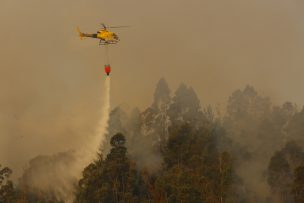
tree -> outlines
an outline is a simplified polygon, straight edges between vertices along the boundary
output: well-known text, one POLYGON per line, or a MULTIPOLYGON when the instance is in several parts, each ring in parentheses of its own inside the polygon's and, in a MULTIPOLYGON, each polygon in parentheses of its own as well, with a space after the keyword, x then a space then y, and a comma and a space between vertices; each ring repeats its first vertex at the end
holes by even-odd
POLYGON ((166 81, 164 78, 161 78, 158 83, 155 90, 154 95, 154 99, 151 106, 146 109, 141 115, 143 122, 142 130, 145 137, 150 137, 153 146, 158 148, 159 151, 162 151, 165 145, 165 143, 168 137, 168 129, 171 123, 168 113, 168 109, 171 102, 170 90, 166 81))
POLYGON ((137 172, 135 163, 129 160, 127 156, 127 148, 125 147, 126 139, 121 133, 116 133, 111 139, 110 143, 112 147, 110 152, 103 162, 101 155, 98 161, 89 165, 83 172, 83 178, 79 182, 79 186, 77 194, 77 202, 85 203, 94 202, 106 203, 139 202, 143 202, 147 195, 143 189, 141 176, 137 172))
POLYGON ((164 168, 161 174, 157 179, 156 184, 158 190, 162 197, 168 202, 233 202, 237 200, 235 193, 236 174, 233 169, 232 158, 228 152, 219 153, 218 148, 217 135, 215 130, 212 127, 196 129, 187 123, 180 126, 172 126, 170 130, 170 134, 164 153, 164 168))
POLYGON ((112 148, 105 161, 104 176, 105 181, 101 189, 102 193, 101 198, 102 202, 118 202, 133 201, 133 190, 132 192, 136 172, 134 167, 126 156, 127 150, 125 146, 125 137, 120 133, 118 133, 111 138, 111 144, 112 148))
POLYGON ((304 166, 299 166, 299 167, 295 169, 294 176, 294 178, 292 192, 294 196, 294 199, 295 203, 303 203, 304 201, 304 166))
POLYGON ((288 162, 292 170, 292 171, 296 168, 302 165, 304 161, 304 152, 302 147, 294 141, 290 141, 286 143, 284 147, 280 150, 288 162))
POLYGON ((99 192, 99 188, 101 188, 104 180, 103 178, 104 162, 103 158, 101 154, 100 153, 97 160, 86 167, 83 172, 83 176, 79 181, 76 196, 76 202, 82 203, 99 202, 100 195, 99 192))
POLYGON ((161 195, 159 196, 161 197, 159 202, 164 203, 170 203, 181 202, 194 203, 203 202, 203 196, 199 182, 202 180, 196 174, 186 167, 176 165, 168 170, 164 171, 162 175, 157 178, 156 185, 157 189, 161 195))
POLYGON ((177 89, 173 98, 170 106, 168 110, 168 114, 172 123, 175 125, 179 125, 183 123, 191 123, 194 127, 198 128, 200 126, 204 123, 206 118, 204 116, 201 110, 200 102, 193 88, 188 88, 185 84, 181 84, 178 89, 177 89))
MULTIPOLYGON (((253 174, 258 179, 265 180, 263 174, 269 163, 269 161, 275 151, 280 149, 285 140, 284 126, 288 121, 290 114, 288 112, 288 105, 284 105, 281 107, 272 108, 271 100, 267 97, 261 96, 252 86, 247 86, 243 89, 240 89, 232 93, 228 100, 226 111, 226 114, 223 120, 223 125, 227 133, 227 137, 231 139, 233 147, 231 151, 239 164, 236 167, 236 171, 250 171, 251 175, 239 173, 244 182, 246 182, 245 191, 254 191, 251 195, 247 192, 246 196, 261 196, 263 199, 253 200, 258 202, 265 201, 259 189, 254 178, 252 178, 253 174)), ((267 186, 267 181, 260 181, 266 188, 267 186)))
POLYGON ((109 142, 104 143, 103 148, 103 153, 106 154, 110 151, 111 146, 109 141, 110 141, 112 135, 114 135, 117 133, 123 133, 127 138, 128 136, 128 116, 126 112, 120 107, 116 107, 110 112, 109 121, 109 128, 108 126, 109 131, 106 135, 106 140, 109 142))
POLYGON ((286 126, 286 130, 287 132, 289 137, 294 140, 297 141, 303 142, 304 140, 303 136, 304 128, 303 121, 304 123, 304 107, 301 111, 294 114, 286 126))
POLYGON ((169 104, 171 99, 170 96, 170 90, 168 85, 165 79, 163 78, 162 78, 159 80, 154 93, 154 99, 152 104, 152 108, 157 110, 162 111, 165 105, 169 104))
POLYGON ((271 188, 272 192, 276 195, 280 196, 283 201, 287 201, 290 200, 292 177, 292 172, 290 168, 290 166, 288 162, 285 158, 283 153, 281 152, 276 152, 274 156, 271 159, 268 168, 268 182, 271 188))
POLYGON ((12 171, 10 168, 6 167, 1 168, 1 164, 0 167, 0 203, 13 203, 15 198, 15 193, 12 181, 8 179, 12 173, 12 171))
POLYGON ((242 90, 238 90, 232 93, 232 94, 229 98, 227 106, 227 113, 224 119, 224 126, 226 130, 229 137, 236 141, 242 146, 246 147, 249 152, 261 152, 262 156, 265 156, 265 150, 263 149, 268 149, 268 143, 273 143, 273 133, 265 133, 265 130, 270 131, 273 129, 271 123, 269 123, 271 108, 271 103, 269 98, 260 96, 253 87, 247 86, 242 90), (263 140, 259 139, 263 136, 263 140), (267 125, 263 124, 267 123, 267 125))
POLYGON ((294 141, 291 141, 286 143, 284 147, 273 155, 270 161, 268 168, 268 182, 270 186, 272 191, 275 195, 279 197, 277 201, 290 202, 293 194, 294 198, 298 198, 302 197, 297 192, 301 190, 301 168, 304 162, 304 153, 302 148, 294 141))
POLYGON ((138 109, 136 107, 131 113, 129 121, 128 136, 129 134, 127 145, 129 154, 131 159, 136 160, 136 164, 139 169, 149 169, 150 172, 156 170, 160 168, 161 162, 160 153, 158 148, 161 142, 156 142, 156 140, 159 141, 159 139, 155 140, 155 136, 151 134, 145 135, 142 133, 142 129, 143 123, 141 119, 141 115, 138 109))

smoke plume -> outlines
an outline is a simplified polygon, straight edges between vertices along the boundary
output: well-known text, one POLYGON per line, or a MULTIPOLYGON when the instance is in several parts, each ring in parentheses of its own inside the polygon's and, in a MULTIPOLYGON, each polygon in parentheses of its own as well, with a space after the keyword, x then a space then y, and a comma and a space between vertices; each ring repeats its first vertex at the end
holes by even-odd
POLYGON ((101 117, 98 123, 95 134, 91 135, 83 135, 88 137, 80 148, 50 156, 38 156, 29 162, 29 166, 25 171, 20 180, 20 187, 23 189, 29 190, 33 193, 42 194, 50 199, 55 198, 58 200, 63 200, 68 203, 73 202, 75 191, 74 192, 75 185, 79 179, 84 168, 92 162, 93 162, 105 138, 106 132, 107 134, 110 105, 110 79, 108 76, 105 82, 105 87, 103 98, 104 102, 101 109, 100 114, 101 117))

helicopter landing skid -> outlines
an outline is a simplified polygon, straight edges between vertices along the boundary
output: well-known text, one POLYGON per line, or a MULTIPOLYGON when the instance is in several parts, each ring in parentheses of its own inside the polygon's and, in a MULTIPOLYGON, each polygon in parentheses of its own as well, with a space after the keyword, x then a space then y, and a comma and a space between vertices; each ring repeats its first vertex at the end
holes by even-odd
POLYGON ((100 40, 99 45, 103 45, 114 44, 118 43, 118 41, 106 41, 100 40))

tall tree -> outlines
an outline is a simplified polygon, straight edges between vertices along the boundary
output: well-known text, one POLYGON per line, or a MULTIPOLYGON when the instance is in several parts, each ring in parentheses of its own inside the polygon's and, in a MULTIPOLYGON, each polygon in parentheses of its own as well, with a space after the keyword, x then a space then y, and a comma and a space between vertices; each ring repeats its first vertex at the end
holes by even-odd
POLYGON ((292 195, 300 197, 294 193, 298 188, 300 191, 301 173, 301 167, 304 163, 304 152, 302 148, 299 144, 293 141, 291 141, 286 143, 284 147, 273 155, 270 161, 268 168, 268 182, 274 194, 278 197, 275 201, 290 202, 292 199, 292 195))
MULTIPOLYGON (((224 119, 224 126, 227 131, 229 137, 238 142, 242 146, 246 147, 249 152, 257 151, 257 148, 261 149, 261 145, 265 145, 265 139, 268 138, 264 136, 263 142, 260 138, 262 132, 260 130, 260 128, 263 123, 268 121, 271 110, 271 104, 269 98, 263 97, 260 96, 253 87, 247 86, 242 90, 238 90, 234 92, 229 98, 227 106, 227 113, 224 119)), ((272 136, 270 139, 273 144, 272 136)), ((267 134, 268 137, 272 134, 267 134)), ((263 155, 266 153, 262 153, 263 155)))
POLYGON ((299 167, 295 169, 293 185, 292 191, 294 196, 294 199, 295 203, 303 203, 304 201, 304 164, 303 166, 299 166, 299 167))
POLYGON ((170 119, 168 115, 168 109, 171 102, 170 90, 166 81, 164 78, 161 78, 158 83, 155 90, 154 95, 154 99, 151 106, 146 109, 142 114, 143 126, 142 131, 144 136, 151 137, 152 145, 159 148, 159 150, 163 150, 166 141, 168 137, 168 128, 171 123, 170 119))
POLYGON ((283 153, 281 152, 276 152, 274 156, 271 159, 268 168, 268 182, 274 195, 281 197, 275 201, 278 201, 289 202, 291 198, 291 190, 292 176, 292 172, 290 166, 283 153))
POLYGON ((232 160, 228 152, 221 153, 218 151, 216 130, 215 132, 212 128, 203 128, 197 129, 188 124, 183 124, 185 125, 171 127, 170 134, 164 154, 164 168, 156 183, 158 189, 165 202, 232 202, 236 200, 234 186, 236 176, 232 168, 232 160))
POLYGON ((76 194, 76 200, 74 201, 81 203, 100 202, 100 193, 99 191, 102 186, 104 180, 103 176, 103 172, 105 165, 103 158, 101 154, 99 154, 98 159, 85 168, 83 172, 83 176, 79 181, 76 194))
POLYGON ((154 99, 151 107, 156 110, 162 111, 170 102, 171 99, 170 94, 170 90, 168 85, 165 79, 163 78, 162 78, 158 81, 154 94, 154 99))
POLYGON ((141 176, 137 174, 135 163, 129 160, 127 156, 127 148, 125 147, 126 139, 121 133, 116 133, 111 139, 110 143, 112 147, 110 152, 104 161, 101 158, 96 162, 88 166, 83 173, 83 177, 80 181, 77 197, 77 202, 83 203, 92 202, 108 203, 137 202, 143 202, 147 196, 143 189, 141 176))
POLYGON ((129 119, 127 113, 119 106, 115 108, 110 112, 109 120, 109 124, 108 131, 110 131, 106 134, 106 138, 107 142, 105 144, 104 142, 103 148, 102 150, 104 154, 106 154, 110 151, 111 147, 110 143, 111 137, 111 136, 116 134, 117 133, 123 133, 127 138, 128 136, 128 123, 129 119))
POLYGON ((194 90, 190 87, 188 88, 185 84, 181 84, 176 91, 171 104, 168 111, 170 118, 171 122, 175 125, 179 125, 183 123, 190 123, 194 126, 197 127, 201 126, 204 120, 204 116, 201 110, 200 102, 194 90))
POLYGON ((1 164, 0 166, 0 202, 3 203, 11 203, 15 202, 15 192, 12 181, 8 179, 12 173, 12 171, 10 168, 6 167, 1 167, 1 164))
POLYGON ((304 131, 304 124, 303 126, 304 120, 304 106, 303 109, 301 111, 294 114, 286 126, 286 130, 288 134, 289 138, 295 140, 299 142, 299 141, 303 143, 304 141, 303 133, 304 131))

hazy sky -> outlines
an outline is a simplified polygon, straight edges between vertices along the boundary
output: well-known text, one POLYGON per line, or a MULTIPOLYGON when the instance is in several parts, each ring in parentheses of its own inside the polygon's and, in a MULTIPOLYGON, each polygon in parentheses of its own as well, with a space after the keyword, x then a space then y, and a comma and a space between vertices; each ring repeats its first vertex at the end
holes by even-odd
POLYGON ((183 81, 195 89, 203 104, 224 104, 231 92, 248 84, 252 85, 264 95, 271 96, 274 102, 279 104, 287 100, 304 105, 304 95, 301 88, 304 84, 303 76, 304 54, 304 6, 301 0, 173 0, 155 0, 151 1, 141 0, 77 0, 73 1, 51 0, 2 0, 0 10, 0 99, 0 136, 1 150, 0 161, 11 165, 18 166, 28 158, 41 153, 51 153, 75 147, 88 135, 92 132, 99 116, 95 110, 99 108, 103 81, 105 76, 103 68, 104 62, 104 48, 99 46, 97 41, 93 39, 80 40, 75 30, 78 25, 85 32, 95 32, 100 28, 99 23, 103 22, 110 25, 130 25, 130 28, 115 30, 121 39, 120 43, 110 47, 110 59, 112 67, 111 86, 112 105, 127 104, 143 108, 151 103, 155 85, 161 77, 165 77, 173 90, 183 81))

